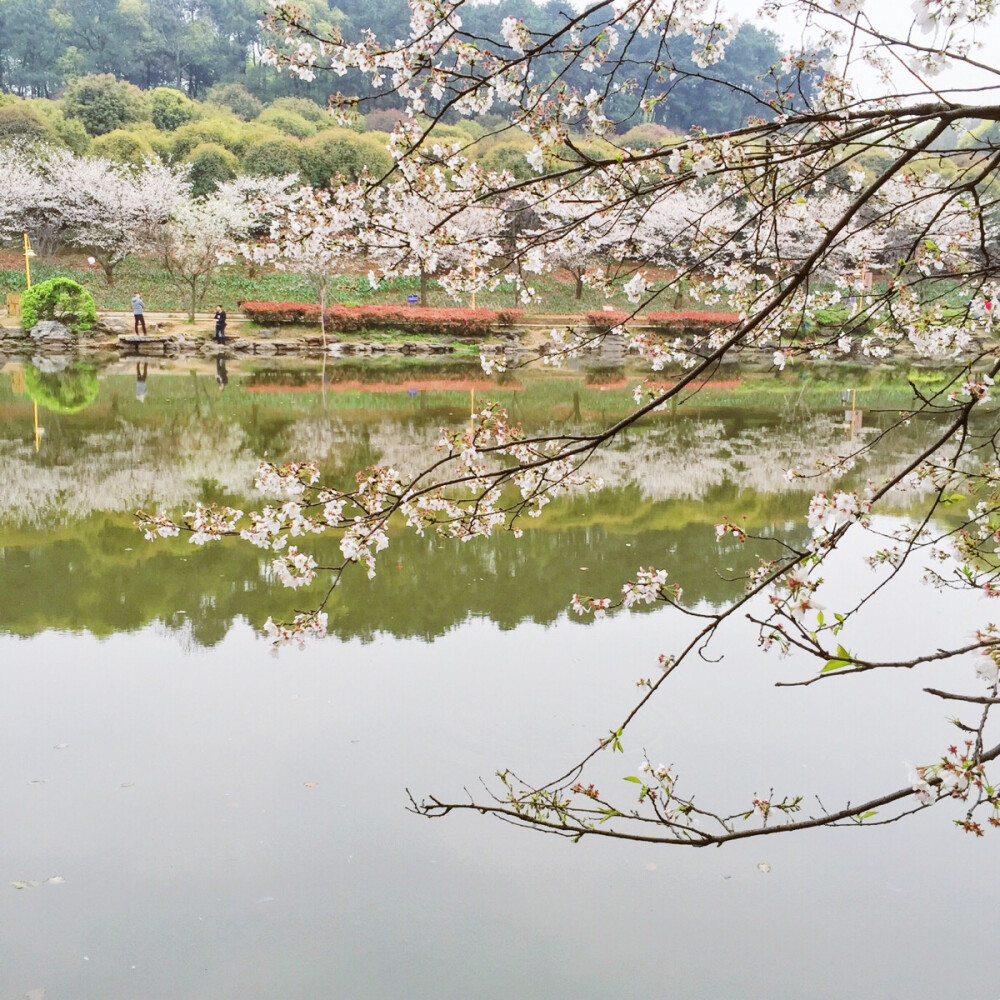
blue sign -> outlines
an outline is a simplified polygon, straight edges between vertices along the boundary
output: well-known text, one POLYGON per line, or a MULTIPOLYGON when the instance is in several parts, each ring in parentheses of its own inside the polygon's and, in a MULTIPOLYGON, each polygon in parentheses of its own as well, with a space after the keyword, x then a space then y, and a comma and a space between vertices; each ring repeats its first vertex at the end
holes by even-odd
POLYGON ((419 300, 417 295, 412 294, 407 296, 407 300, 408 304, 415 305, 419 300))

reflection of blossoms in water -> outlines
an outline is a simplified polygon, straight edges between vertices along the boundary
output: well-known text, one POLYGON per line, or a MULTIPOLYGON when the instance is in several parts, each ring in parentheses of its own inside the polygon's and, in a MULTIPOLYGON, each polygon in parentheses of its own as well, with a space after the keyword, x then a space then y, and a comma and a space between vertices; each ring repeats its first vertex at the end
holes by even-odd
MULTIPOLYGON (((702 499, 724 482, 742 489, 768 493, 785 492, 792 488, 811 494, 824 479, 788 477, 789 468, 819 473, 816 462, 817 445, 826 445, 825 463, 828 467, 850 455, 859 445, 858 439, 852 444, 829 416, 816 416, 792 424, 752 427, 728 432, 724 421, 716 419, 674 421, 643 434, 632 433, 616 447, 599 452, 587 465, 589 471, 618 486, 630 483, 638 487, 643 497, 653 500, 680 499, 702 499)), ((869 463, 867 473, 877 478, 877 473, 869 463)))
POLYGON ((81 518, 100 511, 120 512, 151 504, 167 508, 190 504, 206 480, 215 481, 222 490, 244 494, 256 468, 256 457, 247 450, 243 430, 237 423, 215 424, 196 420, 166 429, 131 426, 88 435, 82 443, 87 457, 69 464, 41 465, 30 442, 0 440, 0 457, 5 471, 0 480, 0 516, 11 523, 45 525, 54 517, 81 518))
POLYGON ((300 458, 307 458, 317 461, 323 461, 338 453, 351 439, 350 431, 345 427, 343 420, 324 416, 320 418, 305 418, 297 420, 289 429, 288 441, 294 441, 295 451, 300 458))
MULTIPOLYGON (((80 518, 96 511, 128 511, 140 506, 167 508, 189 505, 209 479, 229 493, 245 497, 252 488, 260 455, 249 447, 241 425, 192 419, 169 428, 127 427, 85 437, 86 460, 72 465, 40 465, 29 441, 0 441, 0 457, 6 473, 0 482, 0 517, 19 523, 44 523, 55 514, 80 518)), ((630 432, 588 461, 586 471, 612 487, 634 485, 647 500, 703 499, 725 482, 743 490, 773 493, 795 490, 809 496, 836 480, 836 476, 815 477, 817 444, 826 447, 828 462, 847 457, 872 430, 862 429, 852 444, 834 416, 818 415, 797 421, 732 429, 733 420, 670 418, 630 432)), ((412 473, 439 458, 440 423, 384 418, 353 425, 340 414, 298 418, 288 436, 288 458, 351 461, 362 443, 369 461, 412 473)), ((893 468, 893 452, 876 450, 865 464, 863 476, 876 482, 893 468)), ((554 425, 543 431, 556 434, 564 428, 554 425)))

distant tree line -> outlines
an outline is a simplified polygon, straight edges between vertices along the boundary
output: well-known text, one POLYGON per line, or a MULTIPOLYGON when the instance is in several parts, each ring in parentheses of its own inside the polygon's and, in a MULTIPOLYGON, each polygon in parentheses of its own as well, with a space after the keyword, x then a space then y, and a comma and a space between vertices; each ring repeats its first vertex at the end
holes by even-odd
MULTIPOLYGON (((343 89, 346 79, 332 80, 321 72, 311 83, 276 73, 261 60, 269 39, 260 24, 265 12, 260 0, 0 0, 0 91, 26 98, 55 98, 83 77, 103 73, 147 91, 166 86, 190 98, 203 98, 211 88, 239 82, 256 100, 269 101, 282 96, 302 96, 324 103, 331 89, 343 89)), ((775 35, 744 23, 729 41, 726 57, 706 75, 724 79, 734 88, 720 101, 717 88, 691 74, 691 39, 633 38, 628 55, 637 63, 653 61, 662 67, 661 80, 655 84, 662 96, 651 111, 642 114, 625 87, 616 99, 620 119, 636 125, 649 120, 682 132, 694 124, 713 131, 736 128, 764 107, 780 75, 780 54, 775 35)), ((409 13, 405 0, 337 0, 302 0, 314 27, 323 35, 335 28, 350 39, 369 29, 385 40, 408 37, 409 13)), ((502 14, 520 18, 533 30, 545 33, 566 20, 566 6, 559 0, 537 5, 530 0, 505 0, 502 14)), ((485 2, 461 8, 465 29, 485 35, 496 31, 497 5, 485 2)), ((599 75, 576 80, 579 70, 553 64, 549 69, 570 84, 592 86, 599 75)), ((375 109, 398 101, 366 91, 367 83, 353 84, 375 109)))

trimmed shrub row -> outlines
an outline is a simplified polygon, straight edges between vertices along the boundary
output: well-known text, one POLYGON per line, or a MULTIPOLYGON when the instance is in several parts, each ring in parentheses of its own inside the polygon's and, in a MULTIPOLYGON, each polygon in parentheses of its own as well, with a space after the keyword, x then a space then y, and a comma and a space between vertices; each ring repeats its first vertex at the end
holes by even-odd
MULTIPOLYGON (((477 337, 487 336, 499 327, 510 326, 518 321, 523 314, 521 310, 503 310, 452 308, 426 308, 413 306, 371 305, 349 307, 335 305, 326 308, 325 319, 327 329, 335 333, 355 333, 368 330, 403 330, 417 333, 477 337)), ((320 321, 320 306, 312 303, 244 301, 241 305, 242 312, 254 322, 263 325, 276 324, 318 325, 320 321)))

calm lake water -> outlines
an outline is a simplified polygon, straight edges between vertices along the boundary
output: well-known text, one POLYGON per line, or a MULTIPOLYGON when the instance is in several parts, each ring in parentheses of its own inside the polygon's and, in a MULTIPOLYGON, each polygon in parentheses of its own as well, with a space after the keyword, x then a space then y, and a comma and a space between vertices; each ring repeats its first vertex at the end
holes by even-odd
MULTIPOLYGON (((744 511, 759 532, 779 527, 804 539, 809 487, 784 483, 783 469, 809 462, 817 447, 841 454, 889 419, 878 410, 901 405, 886 384, 861 390, 862 425, 847 429, 836 383, 819 392, 726 389, 654 416, 594 464, 609 484, 599 496, 555 503, 523 537, 460 545, 399 535, 372 582, 352 578, 332 603, 330 638, 273 657, 260 625, 309 601, 270 580, 261 552, 242 545, 147 544, 131 522, 135 508, 182 510, 200 498, 248 505, 257 458, 315 457, 334 481, 374 461, 413 467, 430 452, 441 424, 458 425, 486 398, 500 398, 530 430, 589 429, 627 410, 634 382, 613 371, 519 376, 491 386, 476 369, 431 364, 262 368, 151 361, 147 372, 123 362, 100 372, 33 372, 10 362, 0 373, 0 694, 2 877, 0 881, 0 1000, 248 1000, 668 997, 695 1000, 1000 998, 994 914, 1000 883, 996 836, 976 841, 955 831, 946 807, 884 829, 822 831, 701 851, 610 842, 567 843, 469 813, 431 822, 407 812, 407 793, 457 798, 504 766, 539 782, 559 774, 621 720, 660 653, 671 651, 692 625, 669 608, 584 622, 567 614, 573 591, 610 595, 643 564, 667 567, 693 606, 720 607, 740 592, 732 579, 755 555, 715 545, 713 524, 744 511)), ((684 665, 626 734, 626 754, 607 761, 607 786, 634 772, 643 753, 675 767, 702 804, 735 812, 756 793, 820 794, 828 808, 905 784, 909 762, 933 761, 955 737, 947 707, 919 692, 942 674, 875 675, 777 691, 773 682, 807 676, 814 666, 759 653, 750 626, 737 623, 708 659, 684 665)), ((990 612, 979 600, 927 591, 915 577, 861 621, 853 639, 878 652, 963 637, 990 612)), ((915 422, 856 474, 878 478, 932 430, 915 422)), ((829 572, 832 603, 858 586, 851 552, 829 572)), ((973 676, 969 663, 950 666, 959 688, 973 676)))

